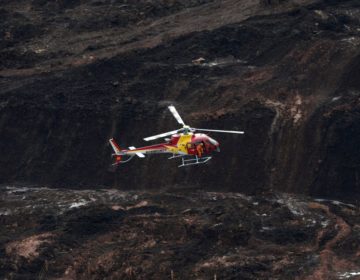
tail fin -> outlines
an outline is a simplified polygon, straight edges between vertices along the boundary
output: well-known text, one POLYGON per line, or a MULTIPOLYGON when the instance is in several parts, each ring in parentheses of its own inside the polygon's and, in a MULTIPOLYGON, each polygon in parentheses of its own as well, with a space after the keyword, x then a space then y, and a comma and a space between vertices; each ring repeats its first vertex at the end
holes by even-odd
POLYGON ((115 161, 112 165, 114 166, 120 163, 122 159, 121 153, 121 149, 112 137, 109 141, 115 153, 114 155, 113 153, 113 157, 115 157, 115 161))
POLYGON ((130 155, 126 153, 128 151, 126 150, 121 150, 121 149, 118 145, 113 138, 109 140, 109 141, 115 153, 111 155, 115 158, 115 162, 111 165, 115 166, 121 163, 125 163, 131 160, 134 156, 135 155, 130 155), (127 159, 123 160, 122 158, 123 156, 128 157, 127 159))
POLYGON ((121 154, 121 150, 117 143, 115 142, 114 138, 111 138, 109 141, 116 155, 120 155, 121 154))

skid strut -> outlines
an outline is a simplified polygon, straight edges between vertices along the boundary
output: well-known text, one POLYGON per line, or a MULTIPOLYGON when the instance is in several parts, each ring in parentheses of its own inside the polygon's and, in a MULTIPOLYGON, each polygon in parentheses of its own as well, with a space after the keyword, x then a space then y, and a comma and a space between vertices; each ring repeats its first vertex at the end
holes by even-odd
POLYGON ((167 159, 173 159, 181 157, 184 157, 184 155, 180 154, 173 154, 172 156, 167 159))
POLYGON ((182 164, 177 167, 180 167, 188 166, 190 165, 203 164, 209 161, 212 157, 201 157, 195 156, 195 158, 187 159, 186 160, 183 156, 182 159, 182 164))

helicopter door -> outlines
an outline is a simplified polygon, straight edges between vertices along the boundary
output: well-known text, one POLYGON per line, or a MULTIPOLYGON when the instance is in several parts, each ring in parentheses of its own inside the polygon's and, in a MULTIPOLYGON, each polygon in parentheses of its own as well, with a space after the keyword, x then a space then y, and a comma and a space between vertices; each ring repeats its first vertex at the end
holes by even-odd
POLYGON ((195 154, 196 152, 196 148, 194 143, 187 143, 187 150, 189 154, 195 154))
POLYGON ((193 145, 195 145, 195 154, 199 156, 200 158, 205 152, 206 154, 206 149, 204 143, 205 142, 197 142, 193 145))
POLYGON ((210 153, 211 151, 211 143, 208 141, 203 142, 205 143, 205 149, 206 153, 210 153))

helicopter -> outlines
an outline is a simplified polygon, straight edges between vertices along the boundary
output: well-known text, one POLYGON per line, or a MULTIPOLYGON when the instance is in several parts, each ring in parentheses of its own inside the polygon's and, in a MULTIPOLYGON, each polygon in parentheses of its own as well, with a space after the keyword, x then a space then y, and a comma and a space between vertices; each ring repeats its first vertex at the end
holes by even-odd
POLYGON ((244 131, 224 130, 220 130, 196 128, 191 127, 185 124, 174 106, 172 105, 168 106, 168 108, 177 121, 182 127, 179 129, 144 138, 145 141, 150 141, 169 136, 172 138, 165 138, 166 143, 163 143, 136 148, 132 145, 127 149, 121 149, 113 137, 109 141, 111 146, 114 151, 112 155, 115 159, 113 166, 129 162, 135 155, 140 158, 144 158, 146 154, 162 154, 167 153, 172 155, 169 159, 181 158, 181 164, 177 167, 182 167, 192 165, 203 164, 212 159, 211 154, 215 151, 220 153, 219 142, 203 133, 194 133, 197 132, 213 132, 237 134, 244 134, 244 131))

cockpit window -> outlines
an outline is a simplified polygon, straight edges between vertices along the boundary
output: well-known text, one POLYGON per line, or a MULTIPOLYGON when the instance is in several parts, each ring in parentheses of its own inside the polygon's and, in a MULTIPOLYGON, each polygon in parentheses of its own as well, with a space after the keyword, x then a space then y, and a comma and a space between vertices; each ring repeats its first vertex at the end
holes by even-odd
POLYGON ((218 142, 215 140, 209 137, 209 139, 210 143, 214 145, 218 145, 218 142))

